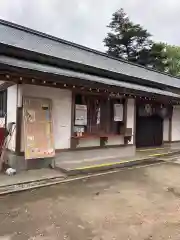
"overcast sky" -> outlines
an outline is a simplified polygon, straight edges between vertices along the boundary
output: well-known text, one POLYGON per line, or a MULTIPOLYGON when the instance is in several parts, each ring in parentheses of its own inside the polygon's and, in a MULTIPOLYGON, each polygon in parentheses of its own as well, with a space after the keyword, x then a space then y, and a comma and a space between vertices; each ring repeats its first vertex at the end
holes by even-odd
POLYGON ((10 21, 54 35, 92 48, 104 51, 104 47, 102 42, 108 30, 106 27, 110 20, 113 12, 120 8, 124 8, 125 12, 130 16, 131 20, 144 26, 148 31, 154 35, 154 39, 158 41, 163 41, 172 44, 180 45, 180 0, 97 0, 0 0, 0 18, 10 21))

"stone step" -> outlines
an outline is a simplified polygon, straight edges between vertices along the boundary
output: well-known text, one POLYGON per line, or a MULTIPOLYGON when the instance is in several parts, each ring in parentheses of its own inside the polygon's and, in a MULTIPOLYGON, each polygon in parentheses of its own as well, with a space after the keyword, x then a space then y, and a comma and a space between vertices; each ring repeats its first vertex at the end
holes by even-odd
POLYGON ((151 158, 153 157, 145 159, 132 160, 124 162, 117 161, 104 163, 105 164, 94 164, 90 166, 88 165, 76 168, 74 166, 73 168, 69 167, 62 168, 58 166, 58 167, 55 168, 58 169, 66 174, 68 175, 66 176, 72 176, 82 174, 91 174, 97 172, 101 172, 118 168, 123 168, 137 166, 149 165, 151 164, 163 162, 163 161, 157 158, 151 158))

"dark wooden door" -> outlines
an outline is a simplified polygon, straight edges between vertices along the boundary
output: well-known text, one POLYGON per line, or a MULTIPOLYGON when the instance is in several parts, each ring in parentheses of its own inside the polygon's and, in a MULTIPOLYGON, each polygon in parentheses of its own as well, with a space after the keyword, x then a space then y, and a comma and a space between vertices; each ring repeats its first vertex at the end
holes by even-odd
POLYGON ((144 147, 159 146, 162 144, 163 132, 163 124, 162 119, 158 116, 149 116, 143 117, 139 116, 137 117, 136 126, 136 146, 139 147, 144 147))

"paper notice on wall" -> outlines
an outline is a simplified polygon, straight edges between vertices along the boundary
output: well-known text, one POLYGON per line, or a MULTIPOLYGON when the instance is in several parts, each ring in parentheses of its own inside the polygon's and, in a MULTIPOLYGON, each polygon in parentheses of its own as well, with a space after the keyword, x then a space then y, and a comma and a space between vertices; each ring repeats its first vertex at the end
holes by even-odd
POLYGON ((75 108, 75 125, 82 126, 86 126, 87 124, 87 106, 85 105, 76 105, 75 108))
POLYGON ((80 126, 74 126, 74 132, 76 133, 80 132, 78 133, 84 133, 84 127, 80 126))
POLYGON ((114 104, 114 121, 123 121, 123 104, 114 104))
POLYGON ((98 108, 97 113, 97 125, 101 124, 100 123, 100 116, 101 118, 100 108, 98 108))

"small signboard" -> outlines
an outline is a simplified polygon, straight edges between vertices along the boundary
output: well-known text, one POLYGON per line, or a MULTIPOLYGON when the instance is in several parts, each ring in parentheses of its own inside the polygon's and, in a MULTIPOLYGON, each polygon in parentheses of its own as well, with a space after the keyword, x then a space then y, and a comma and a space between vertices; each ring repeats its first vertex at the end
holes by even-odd
POLYGON ((119 121, 123 121, 123 104, 114 104, 114 121, 118 122, 119 121))
POLYGON ((87 124, 87 106, 85 105, 75 105, 75 125, 80 126, 86 126, 87 124))

